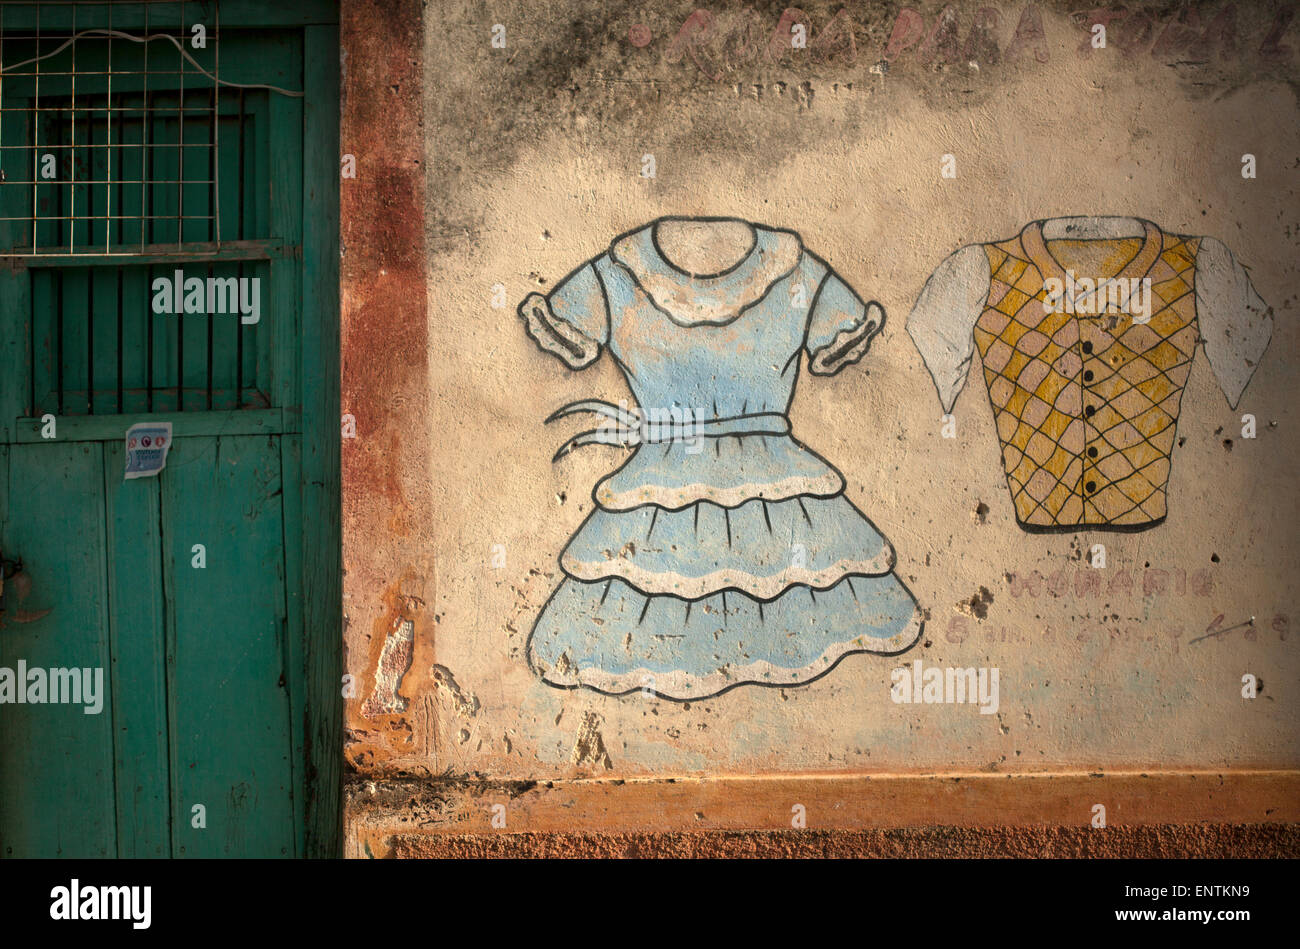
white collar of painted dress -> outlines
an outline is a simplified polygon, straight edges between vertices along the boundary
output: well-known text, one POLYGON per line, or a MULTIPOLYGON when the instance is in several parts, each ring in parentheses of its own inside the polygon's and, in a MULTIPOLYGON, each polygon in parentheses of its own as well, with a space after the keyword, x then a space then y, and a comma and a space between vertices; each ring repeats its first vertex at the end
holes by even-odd
POLYGON ((680 326, 722 325, 733 321, 746 309, 764 297, 772 285, 791 273, 798 265, 802 252, 801 240, 794 232, 770 228, 741 221, 753 232, 754 241, 748 254, 726 270, 713 275, 696 275, 685 272, 667 260, 659 249, 656 238, 656 228, 664 220, 723 221, 734 222, 739 219, 682 218, 662 218, 614 240, 609 255, 628 272, 657 308, 680 326))
POLYGON ((1143 276, 1151 270, 1162 248, 1163 242, 1162 232, 1157 225, 1144 219, 1129 217, 1080 216, 1056 218, 1031 222, 1020 233, 1021 244, 1027 255, 1045 278, 1065 279, 1066 271, 1049 251, 1045 242, 1052 240, 1117 240, 1138 237, 1144 241, 1134 256, 1119 272, 1108 279, 1143 276))

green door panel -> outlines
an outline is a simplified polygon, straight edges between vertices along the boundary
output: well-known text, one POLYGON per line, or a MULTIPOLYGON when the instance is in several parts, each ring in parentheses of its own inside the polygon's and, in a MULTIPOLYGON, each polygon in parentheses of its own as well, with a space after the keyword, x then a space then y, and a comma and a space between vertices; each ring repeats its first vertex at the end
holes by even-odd
POLYGON ((176 856, 293 856, 295 851, 289 728, 289 680, 285 657, 282 489, 278 438, 249 436, 185 439, 173 451, 163 483, 164 573, 171 630, 173 750, 173 836, 176 856), (205 809, 206 828, 194 828, 194 806, 205 809), (202 545, 206 567, 194 567, 195 545, 202 545))
MULTIPOLYGON (((9 504, 4 508, 1 538, 6 557, 23 556, 32 589, 21 607, 29 613, 50 610, 44 617, 22 624, 11 617, 18 606, 14 580, 8 581, 7 612, 0 620, 0 667, 16 670, 21 659, 29 669, 82 668, 99 669, 105 694, 110 684, 109 608, 105 570, 106 554, 101 447, 94 443, 9 445, 8 464, 9 504)), ((116 818, 114 804, 113 728, 114 708, 110 695, 104 695, 102 712, 86 715, 84 704, 0 704, 0 855, 20 857, 95 857, 116 855, 116 818)))
POLYGON ((168 791, 168 722, 166 702, 168 687, 161 565, 160 480, 151 478, 124 480, 125 449, 121 440, 102 443, 108 548, 113 552, 108 563, 109 615, 113 653, 113 694, 123 698, 115 708, 114 739, 119 857, 158 857, 170 854, 170 797, 168 791))

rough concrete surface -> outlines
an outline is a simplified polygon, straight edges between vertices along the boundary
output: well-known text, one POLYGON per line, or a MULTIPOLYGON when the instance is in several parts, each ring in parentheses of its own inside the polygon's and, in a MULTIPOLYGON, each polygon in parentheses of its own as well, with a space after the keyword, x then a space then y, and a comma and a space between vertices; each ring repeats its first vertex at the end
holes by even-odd
MULTIPOLYGON (((589 2, 419 5, 394 1, 344 3, 344 150, 358 155, 358 180, 343 182, 344 411, 356 415, 357 438, 344 440, 345 590, 349 765, 362 777, 476 776, 517 781, 731 774, 1030 772, 1199 768, 1295 770, 1300 757, 1296 712, 1297 422, 1293 393, 1300 226, 1296 27, 1281 4, 1134 4, 1109 23, 1108 49, 1086 50, 1088 7, 1074 3, 826 4, 626 4, 589 2), (551 688, 530 671, 523 652, 532 622, 561 577, 556 557, 592 508, 591 486, 625 458, 622 448, 590 448, 552 464, 551 454, 579 423, 541 424, 554 409, 579 398, 628 399, 627 386, 607 355, 579 373, 532 345, 514 309, 529 292, 543 292, 622 233, 666 214, 732 216, 793 230, 865 298, 879 300, 889 318, 865 359, 833 377, 801 376, 790 416, 795 434, 844 472, 848 496, 895 545, 900 576, 927 615, 923 641, 899 658, 851 654, 824 678, 800 688, 740 688, 714 699, 686 703, 551 688), (1015 524, 984 384, 975 368, 954 409, 957 437, 945 440, 933 384, 903 322, 929 274, 957 247, 1012 237, 1031 220, 1071 214, 1138 215, 1175 234, 1212 235, 1227 244, 1274 313, 1273 339, 1235 412, 1199 353, 1183 396, 1165 523, 1142 533, 1025 534, 1015 524), (891 703, 890 671, 916 661, 1000 669, 998 714, 968 706, 891 703), (772 43, 805 22, 810 49, 772 43), (1106 544, 1106 568, 1087 564, 1094 543, 1106 544), (1258 698, 1242 698, 1245 673, 1261 680, 1258 698), (1241 438, 1243 413, 1257 417, 1257 438, 1241 438), (1242 155, 1255 155, 1257 178, 1242 178, 1242 155), (941 178, 943 155, 955 158, 956 178, 941 178), (505 48, 492 47, 493 24, 505 25, 505 48), (641 177, 645 155, 655 156, 655 178, 641 177)), ((1293 829, 1106 830, 1106 838, 1039 829, 1010 845, 995 827, 954 836, 872 832, 798 845, 828 852, 1163 852, 1295 852, 1293 829)), ((541 852, 787 852, 788 836, 582 837, 534 843, 541 852)), ((501 839, 451 838, 396 846, 415 855, 504 853, 501 839)))
POLYGON ((557 834, 400 836, 395 839, 394 857, 443 859, 532 857, 539 858, 923 858, 1126 858, 1272 858, 1292 856, 1300 849, 1300 834, 1295 825, 1213 825, 1192 827, 1127 827, 1093 831, 1083 828, 1012 828, 1008 827, 786 832, 557 834))

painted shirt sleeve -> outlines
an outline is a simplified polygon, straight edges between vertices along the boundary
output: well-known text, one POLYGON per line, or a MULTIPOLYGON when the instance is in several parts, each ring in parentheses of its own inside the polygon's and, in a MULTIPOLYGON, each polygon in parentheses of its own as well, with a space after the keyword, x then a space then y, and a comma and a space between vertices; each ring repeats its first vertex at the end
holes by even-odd
POLYGON ((950 412, 965 382, 974 350, 973 329, 982 312, 989 291, 990 281, 988 259, 982 245, 975 244, 964 247, 950 255, 935 271, 924 286, 906 322, 906 327, 932 376, 944 413, 950 412))
POLYGON ((1202 239, 1197 254, 1195 281, 1197 318, 1207 357, 1218 381, 1231 407, 1235 409, 1270 340, 1273 326, 1273 311, 1259 296, 1252 285, 1247 272, 1221 241, 1207 237, 1202 239))
POLYGON ((806 347, 810 357, 809 372, 819 375, 831 375, 862 358, 868 350, 872 339, 883 327, 886 318, 883 308, 874 301, 865 301, 836 274, 818 260, 812 274, 823 273, 812 296, 806 347))
POLYGON ((532 293, 520 304, 518 311, 529 335, 541 349, 559 358, 572 369, 582 369, 596 361, 608 336, 609 315, 605 292, 596 270, 596 261, 589 261, 562 279, 549 294, 532 293))

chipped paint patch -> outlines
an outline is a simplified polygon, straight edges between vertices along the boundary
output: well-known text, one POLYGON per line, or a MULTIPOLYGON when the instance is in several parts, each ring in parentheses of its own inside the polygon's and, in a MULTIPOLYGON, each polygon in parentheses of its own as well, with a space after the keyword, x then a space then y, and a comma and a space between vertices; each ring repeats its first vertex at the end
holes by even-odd
POLYGON ((435 691, 440 695, 444 695, 448 697, 456 714, 464 718, 471 718, 479 712, 481 705, 476 695, 461 688, 451 671, 442 665, 434 665, 431 670, 435 691))
POLYGON ((416 755, 430 760, 435 752, 429 740, 432 702, 423 681, 423 670, 428 668, 425 653, 431 645, 427 630, 426 581, 410 568, 382 590, 383 609, 371 626, 365 671, 358 679, 358 696, 348 703, 345 757, 354 767, 365 770, 393 763, 395 759, 416 755))
POLYGON ((994 600, 993 593, 985 586, 981 585, 976 593, 968 599, 957 604, 956 608, 958 612, 980 619, 986 618, 988 614, 988 607, 994 600))
POLYGON ((398 619, 394 623, 394 629, 385 640, 378 667, 375 673, 375 687, 362 709, 362 714, 368 716, 406 711, 408 701, 399 692, 403 678, 410 668, 413 656, 414 632, 414 621, 398 619))
POLYGON ((607 770, 613 767, 611 758, 606 748, 603 736, 599 728, 603 721, 602 717, 594 711, 588 711, 584 715, 572 753, 571 760, 574 765, 581 767, 602 767, 607 770))

